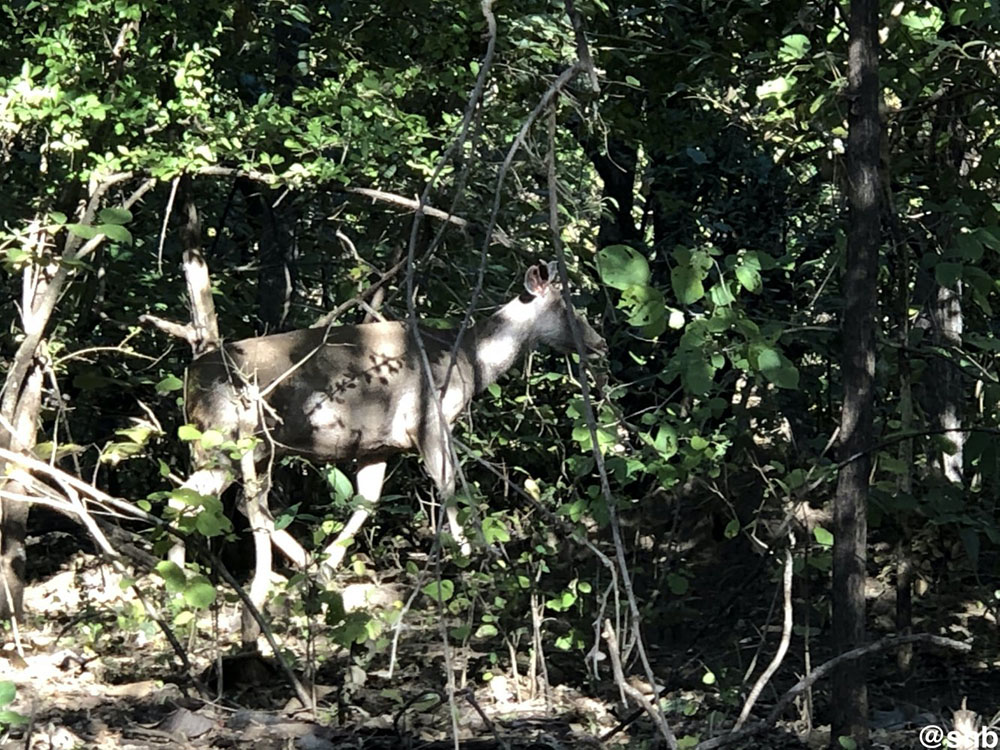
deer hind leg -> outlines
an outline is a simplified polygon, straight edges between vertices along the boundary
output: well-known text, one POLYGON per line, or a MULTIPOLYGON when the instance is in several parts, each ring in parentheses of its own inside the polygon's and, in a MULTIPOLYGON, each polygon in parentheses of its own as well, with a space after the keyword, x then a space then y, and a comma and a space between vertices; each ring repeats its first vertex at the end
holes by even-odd
POLYGON ((357 508, 334 541, 323 550, 326 557, 322 565, 321 575, 326 578, 342 564, 348 547, 356 534, 362 527, 370 515, 380 497, 386 470, 386 461, 381 461, 359 465, 356 477, 357 493, 366 501, 367 507, 357 508))

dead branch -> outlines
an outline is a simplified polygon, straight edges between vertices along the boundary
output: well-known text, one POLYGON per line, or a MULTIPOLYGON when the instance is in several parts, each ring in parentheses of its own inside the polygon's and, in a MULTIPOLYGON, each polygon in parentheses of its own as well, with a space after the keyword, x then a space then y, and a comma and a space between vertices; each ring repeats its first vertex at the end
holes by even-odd
MULTIPOLYGON (((434 207, 419 199, 410 198, 399 194, 373 188, 357 187, 335 188, 331 192, 340 192, 364 197, 397 206, 419 214, 440 220, 464 230, 473 230, 478 228, 475 223, 446 211, 434 207)), ((224 177, 241 177, 273 187, 280 183, 280 179, 274 175, 253 170, 214 166, 200 168, 192 174, 198 175, 224 177)), ((495 241, 506 247, 511 247, 514 243, 502 229, 494 229, 495 241)))
POLYGON ((170 335, 184 340, 193 347, 196 339, 197 335, 193 327, 189 324, 182 324, 171 321, 149 314, 142 314, 138 319, 140 323, 152 326, 170 335))
POLYGON ((792 594, 792 584, 793 562, 791 548, 787 548, 783 579, 784 607, 784 617, 782 635, 779 646, 770 663, 755 683, 748 696, 738 719, 732 731, 736 732, 743 726, 760 694, 779 667, 788 649, 792 633, 793 619, 792 594))
POLYGON ((765 720, 753 724, 736 731, 704 741, 695 746, 695 750, 709 750, 738 742, 760 733, 773 726, 790 703, 800 694, 811 687, 817 681, 825 677, 835 668, 845 662, 855 661, 876 653, 908 644, 923 643, 967 653, 971 651, 971 644, 940 636, 925 633, 900 636, 888 636, 873 643, 847 651, 831 659, 800 680, 780 698, 765 720))
POLYGON ((330 326, 346 310, 366 300, 374 294, 396 275, 406 265, 406 261, 400 261, 384 273, 374 282, 355 297, 343 303, 331 311, 318 318, 310 327, 314 328, 330 326))
POLYGON ((403 196, 385 191, 361 187, 349 187, 344 189, 344 192, 355 194, 406 208, 411 211, 419 212, 425 215, 454 225, 464 230, 470 227, 470 222, 464 219, 428 205, 421 205, 417 199, 407 198, 403 196))
MULTIPOLYGON (((497 27, 491 0, 482 0, 481 9, 488 28, 487 50, 474 87, 467 101, 459 133, 439 159, 419 198, 418 208, 413 219, 407 246, 406 269, 406 290, 407 318, 415 334, 414 338, 419 357, 419 366, 428 383, 434 382, 429 360, 419 329, 416 312, 414 286, 416 245, 422 217, 422 208, 427 205, 430 194, 453 153, 460 154, 469 136, 471 126, 485 90, 487 78, 492 68, 497 36, 497 27)), ((455 700, 455 671, 449 667, 446 671, 452 740, 457 749, 459 742, 458 709, 455 700)), ((438 597, 439 632, 446 663, 451 664, 451 650, 442 597, 438 597)), ((457 348, 463 332, 467 328, 475 300, 470 302, 450 356, 449 371, 444 388, 446 392, 448 378, 457 361, 457 348)), ((450 428, 444 431, 444 448, 453 466, 458 466, 450 428)), ((440 535, 436 535, 433 552, 436 580, 441 583, 440 535)), ((484 247, 488 247, 498 211, 499 198, 485 236, 484 247)), ((484 248, 481 258, 478 288, 481 289, 486 260, 484 248)), ((444 421, 441 399, 433 399, 438 419, 444 421)), ((438 232, 429 251, 439 242, 444 233, 438 232)), ((465 478, 459 467, 457 473, 459 481, 465 486, 465 478)), ((454 200, 455 205, 461 197, 458 193, 454 200)), ((445 504, 441 503, 441 514, 445 511, 445 504)))
POLYGON ((676 738, 666 721, 662 712, 639 690, 626 680, 622 668, 618 641, 609 619, 605 619, 602 634, 607 646, 616 683, 621 690, 643 708, 657 727, 671 750, 677 750, 678 746, 676 738))

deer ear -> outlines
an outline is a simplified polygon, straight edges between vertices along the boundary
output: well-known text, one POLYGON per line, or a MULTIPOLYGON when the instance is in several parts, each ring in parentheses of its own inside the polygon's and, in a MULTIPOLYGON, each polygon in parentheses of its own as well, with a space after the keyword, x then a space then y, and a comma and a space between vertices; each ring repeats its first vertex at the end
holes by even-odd
POLYGON ((543 295, 548 288, 549 283, 545 276, 548 269, 546 267, 538 265, 532 265, 526 272, 524 285, 527 292, 533 295, 538 296, 543 295))

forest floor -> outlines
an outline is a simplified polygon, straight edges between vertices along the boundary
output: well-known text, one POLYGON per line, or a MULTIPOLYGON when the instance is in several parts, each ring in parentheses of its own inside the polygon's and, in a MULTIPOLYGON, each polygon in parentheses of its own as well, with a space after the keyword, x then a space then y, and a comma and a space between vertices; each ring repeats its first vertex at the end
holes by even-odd
MULTIPOLYGON (((307 653, 341 652, 318 666, 310 689, 317 698, 317 710, 305 711, 272 657, 235 655, 240 623, 235 604, 223 604, 217 617, 198 617, 198 628, 176 628, 196 677, 205 683, 213 699, 201 699, 158 627, 147 617, 123 577, 93 555, 81 552, 62 562, 60 569, 31 583, 24 592, 28 621, 18 635, 25 658, 20 659, 11 641, 0 664, 0 679, 15 682, 17 698, 7 707, 21 714, 28 723, 9 727, 3 747, 68 750, 78 748, 250 747, 268 749, 332 750, 338 748, 454 747, 442 654, 436 628, 410 631, 400 644, 396 674, 390 678, 385 669, 362 670, 346 651, 319 640, 310 644, 296 634, 281 633, 278 638, 300 672, 307 653), (224 680, 213 667, 224 656, 224 680)), ((463 747, 596 747, 593 740, 618 724, 608 704, 564 685, 551 688, 548 695, 528 696, 523 675, 517 685, 502 677, 486 683, 470 678, 466 685, 456 685, 455 722, 463 747)), ((140 583, 147 595, 162 589, 162 581, 154 577, 140 583)), ((628 743, 628 728, 609 744, 628 743)), ((45 569, 35 544, 33 563, 45 569)))
MULTIPOLYGON (((553 658, 549 663, 551 689, 533 696, 527 667, 511 672, 507 653, 501 654, 492 681, 481 679, 497 654, 467 646, 453 648, 450 658, 458 676, 450 712, 439 628, 429 612, 414 613, 395 653, 395 672, 388 674, 391 631, 376 645, 345 650, 320 637, 305 638, 302 629, 287 627, 276 635, 300 678, 310 672, 317 709, 305 711, 274 660, 235 656, 240 621, 234 604, 224 604, 217 615, 200 615, 195 624, 174 628, 193 667, 187 674, 156 624, 148 618, 127 583, 112 567, 85 551, 46 561, 45 550, 63 550, 75 540, 62 531, 44 544, 34 544, 30 553, 37 576, 25 592, 28 621, 19 634, 25 658, 21 662, 10 642, 0 663, 0 679, 15 682, 16 698, 8 707, 26 718, 27 724, 9 727, 0 747, 66 750, 86 748, 242 747, 311 750, 454 747, 452 716, 462 748, 540 748, 657 747, 657 733, 646 717, 621 710, 616 687, 610 677, 596 686, 553 658), (210 698, 199 697, 192 676, 206 685, 210 698), (223 680, 212 667, 226 656, 223 680)), ((667 714, 677 736, 710 737, 713 722, 735 714, 734 703, 722 704, 709 687, 699 691, 688 679, 686 689, 671 690, 667 714), (687 716, 681 706, 701 706, 687 716)), ((876 741, 889 748, 917 747, 918 726, 938 720, 930 713, 910 715, 877 689, 873 696, 876 741)), ((783 722, 772 730, 730 748, 779 748, 826 747, 829 735, 821 731, 805 732, 801 722, 783 722)), ((724 650, 736 631, 713 628, 697 644, 704 654, 724 650)), ((154 599, 164 586, 158 577, 146 577, 139 588, 154 599)), ((966 689, 970 678, 988 691, 990 683, 968 675, 962 680, 966 689)), ((287 612, 279 612, 275 622, 287 622, 287 612)))

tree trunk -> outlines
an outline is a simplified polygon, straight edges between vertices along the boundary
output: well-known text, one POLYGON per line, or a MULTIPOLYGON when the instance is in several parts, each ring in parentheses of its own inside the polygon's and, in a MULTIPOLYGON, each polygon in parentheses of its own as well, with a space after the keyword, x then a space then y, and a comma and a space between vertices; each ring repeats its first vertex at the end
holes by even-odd
MULTIPOLYGON (((45 370, 46 345, 43 336, 57 297, 67 278, 66 271, 53 261, 46 266, 27 266, 22 274, 21 325, 25 335, 9 368, 0 405, 0 447, 16 452, 30 452, 36 445, 45 370)), ((23 590, 26 559, 25 540, 29 506, 23 501, 4 499, 0 501, 0 620, 23 619, 23 590)), ((28 494, 26 488, 16 481, 0 480, 0 487, 13 494, 28 494)), ((39 232, 33 242, 41 251, 49 238, 47 232, 39 232)), ((0 462, 0 477, 6 477, 10 468, 6 462, 0 462)))
POLYGON ((181 181, 182 211, 183 223, 180 230, 183 251, 182 260, 191 313, 191 324, 196 332, 195 340, 191 342, 195 357, 218 348, 221 344, 217 318, 212 295, 210 273, 201 248, 201 224, 197 208, 193 199, 190 178, 186 176, 181 181))
MULTIPOLYGON (((834 512, 835 540, 833 559, 833 634, 839 654, 865 643, 865 600, 867 523, 866 509, 871 461, 875 357, 876 278, 880 240, 880 222, 878 205, 880 142, 878 63, 878 0, 851 0, 849 56, 849 141, 848 145, 849 215, 847 260, 843 284, 845 298, 843 372, 844 396, 841 418, 841 457, 847 461, 839 473, 834 512)), ((863 663, 847 663, 833 673, 831 747, 839 748, 841 736, 852 737, 859 747, 867 744, 867 690, 863 663)))

